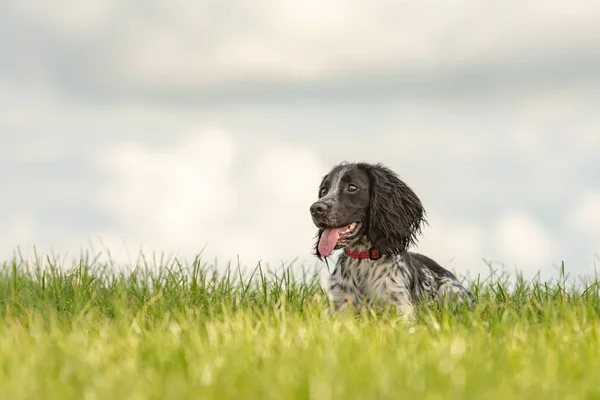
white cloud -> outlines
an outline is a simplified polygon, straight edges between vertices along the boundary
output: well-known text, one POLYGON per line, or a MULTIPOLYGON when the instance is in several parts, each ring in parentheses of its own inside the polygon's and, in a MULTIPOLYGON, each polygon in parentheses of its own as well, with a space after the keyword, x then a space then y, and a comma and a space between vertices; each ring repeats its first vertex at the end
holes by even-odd
POLYGON ((593 243, 597 246, 596 250, 600 250, 600 191, 589 191, 582 196, 573 207, 567 218, 567 224, 573 229, 588 236, 593 243))
POLYGON ((251 177, 251 185, 255 188, 252 192, 255 210, 249 211, 255 213, 255 218, 250 230, 259 232, 263 241, 263 253, 289 261, 291 257, 308 257, 313 243, 313 237, 316 231, 309 213, 309 207, 316 199, 317 188, 322 176, 326 173, 326 169, 314 155, 305 149, 298 149, 285 145, 280 144, 271 146, 263 152, 257 155, 256 166, 253 170, 251 177))
POLYGON ((508 141, 517 154, 528 158, 546 168, 559 164, 561 169, 567 164, 580 159, 582 154, 597 154, 600 150, 600 137, 597 133, 600 125, 600 116, 594 111, 597 107, 598 96, 592 92, 573 87, 568 89, 558 89, 540 90, 529 93, 516 100, 514 126, 508 133, 508 141), (553 159, 549 166, 549 158, 553 159))
POLYGON ((238 254, 243 264, 253 266, 259 260, 278 265, 280 261, 288 262, 298 257, 303 261, 311 261, 310 253, 314 231, 308 210, 323 170, 318 160, 308 151, 276 143, 247 156, 249 168, 240 175, 232 173, 238 154, 244 151, 238 145, 234 136, 224 132, 195 130, 178 143, 167 149, 153 150, 132 144, 123 144, 103 159, 103 165, 110 171, 111 183, 101 191, 103 204, 117 219, 119 228, 114 232, 105 232, 111 243, 119 245, 121 240, 129 247, 150 249, 158 251, 174 252, 187 258, 195 256, 206 244, 205 257, 219 257, 219 262, 235 261, 238 254))
POLYGON ((0 264, 5 260, 11 258, 18 246, 27 248, 36 244, 33 242, 36 232, 36 222, 34 216, 28 210, 18 210, 8 222, 5 227, 4 230, 0 231, 0 264))
POLYGON ((425 227, 418 243, 418 247, 414 250, 433 259, 446 268, 456 272, 460 275, 468 274, 472 276, 479 274, 487 277, 488 270, 483 261, 486 255, 486 243, 489 239, 489 234, 480 226, 474 223, 452 220, 447 218, 441 213, 429 210, 428 215, 429 225, 425 227))
POLYGON ((494 251, 496 260, 505 264, 510 267, 515 267, 519 270, 527 272, 535 272, 551 268, 553 262, 556 262, 555 257, 556 246, 549 232, 533 218, 528 214, 516 212, 510 212, 499 218, 496 225, 492 236, 495 249, 494 251))
POLYGON ((16 13, 27 16, 29 21, 45 25, 66 34, 79 35, 89 33, 105 26, 114 15, 119 3, 117 1, 101 0, 91 0, 83 2, 75 0, 64 0, 58 3, 52 4, 35 0, 24 0, 12 3, 10 5, 16 13))
MULTIPOLYGON (((50 7, 34 1, 24 1, 8 10, 16 17, 45 26, 54 34, 69 35, 74 42, 89 39, 98 45, 109 68, 101 69, 104 79, 110 71, 124 85, 135 83, 144 85, 201 84, 256 79, 272 81, 314 81, 360 72, 377 73, 382 70, 407 71, 437 70, 499 62, 510 68, 546 53, 557 54, 596 48, 600 34, 600 16, 597 3, 581 0, 565 3, 557 0, 545 2, 542 8, 537 2, 499 1, 482 2, 473 0, 451 3, 439 1, 407 2, 372 1, 368 2, 335 0, 327 2, 309 0, 300 2, 259 0, 217 1, 197 1, 175 0, 170 2, 147 2, 133 7, 114 1, 66 2, 50 7)), ((95 64, 99 57, 92 57, 95 64)))
POLYGON ((104 164, 112 173, 112 182, 102 191, 101 198, 105 205, 123 224, 127 231, 133 231, 139 240, 153 246, 191 246, 195 241, 194 235, 200 230, 207 232, 221 219, 235 210, 237 194, 232 181, 232 170, 236 149, 232 138, 224 132, 191 133, 170 149, 153 150, 144 148, 138 143, 123 143, 103 160, 104 164))

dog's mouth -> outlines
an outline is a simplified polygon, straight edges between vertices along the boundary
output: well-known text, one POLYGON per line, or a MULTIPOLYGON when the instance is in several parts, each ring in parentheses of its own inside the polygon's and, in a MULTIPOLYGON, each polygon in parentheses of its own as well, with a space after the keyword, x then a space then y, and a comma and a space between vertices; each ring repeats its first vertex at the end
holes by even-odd
POLYGON ((348 240, 356 236, 362 225, 362 222, 357 221, 342 227, 325 227, 319 241, 318 249, 321 256, 327 257, 333 253, 337 245, 346 244, 348 240))

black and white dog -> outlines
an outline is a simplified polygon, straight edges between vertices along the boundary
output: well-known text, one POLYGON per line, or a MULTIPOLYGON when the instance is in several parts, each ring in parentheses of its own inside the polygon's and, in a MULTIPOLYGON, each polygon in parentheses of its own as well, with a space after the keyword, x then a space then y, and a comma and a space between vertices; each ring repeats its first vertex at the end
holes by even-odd
POLYGON ((429 300, 442 300, 453 298, 460 303, 472 304, 473 296, 457 279, 453 274, 426 256, 408 251, 409 246, 415 244, 422 225, 425 221, 425 211, 418 197, 394 172, 380 164, 375 165, 364 163, 342 163, 333 168, 322 180, 319 189, 319 199, 311 205, 310 210, 314 224, 319 228, 315 250, 317 258, 328 257, 337 249, 344 249, 330 278, 330 292, 337 310, 346 303, 352 304, 381 302, 395 305, 400 313, 413 317, 413 306, 429 300))

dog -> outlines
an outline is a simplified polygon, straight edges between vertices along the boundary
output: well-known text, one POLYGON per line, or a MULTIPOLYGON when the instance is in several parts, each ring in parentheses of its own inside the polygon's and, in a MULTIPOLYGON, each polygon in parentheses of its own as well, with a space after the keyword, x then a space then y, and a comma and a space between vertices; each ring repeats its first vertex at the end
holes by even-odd
POLYGON ((313 222, 318 229, 314 251, 319 260, 330 256, 336 249, 344 249, 338 260, 330 277, 330 295, 336 311, 346 305, 372 304, 376 303, 392 305, 403 315, 414 318, 414 306, 431 301, 445 301, 453 299, 459 304, 465 304, 470 308, 474 301, 472 293, 461 284, 455 275, 424 255, 408 251, 409 247, 417 243, 417 236, 421 234, 422 224, 426 223, 424 207, 414 191, 391 170, 381 164, 343 162, 335 166, 322 180, 319 187, 318 200, 309 207, 313 222))

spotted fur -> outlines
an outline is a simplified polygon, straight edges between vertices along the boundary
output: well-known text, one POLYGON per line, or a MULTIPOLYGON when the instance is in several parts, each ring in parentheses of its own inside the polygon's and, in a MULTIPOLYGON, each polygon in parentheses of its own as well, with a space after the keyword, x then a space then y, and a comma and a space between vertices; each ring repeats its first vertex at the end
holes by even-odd
POLYGON ((409 246, 416 243, 417 237, 425 220, 425 211, 416 194, 390 170, 379 164, 375 165, 363 163, 344 163, 335 167, 323 179, 319 188, 319 200, 310 207, 313 221, 319 229, 315 251, 317 257, 321 258, 318 243, 325 230, 331 227, 342 227, 357 221, 360 227, 354 236, 337 244, 336 249, 346 247, 356 250, 378 249, 383 255, 377 260, 349 258, 345 253, 341 254, 330 277, 330 293, 336 308, 351 305, 381 303, 395 305, 399 312, 413 316, 414 306, 429 301, 441 301, 454 300, 461 304, 465 303, 470 307, 473 301, 473 294, 464 287, 452 273, 424 255, 408 251, 409 246), (348 190, 350 184, 354 187, 352 191, 348 190))

